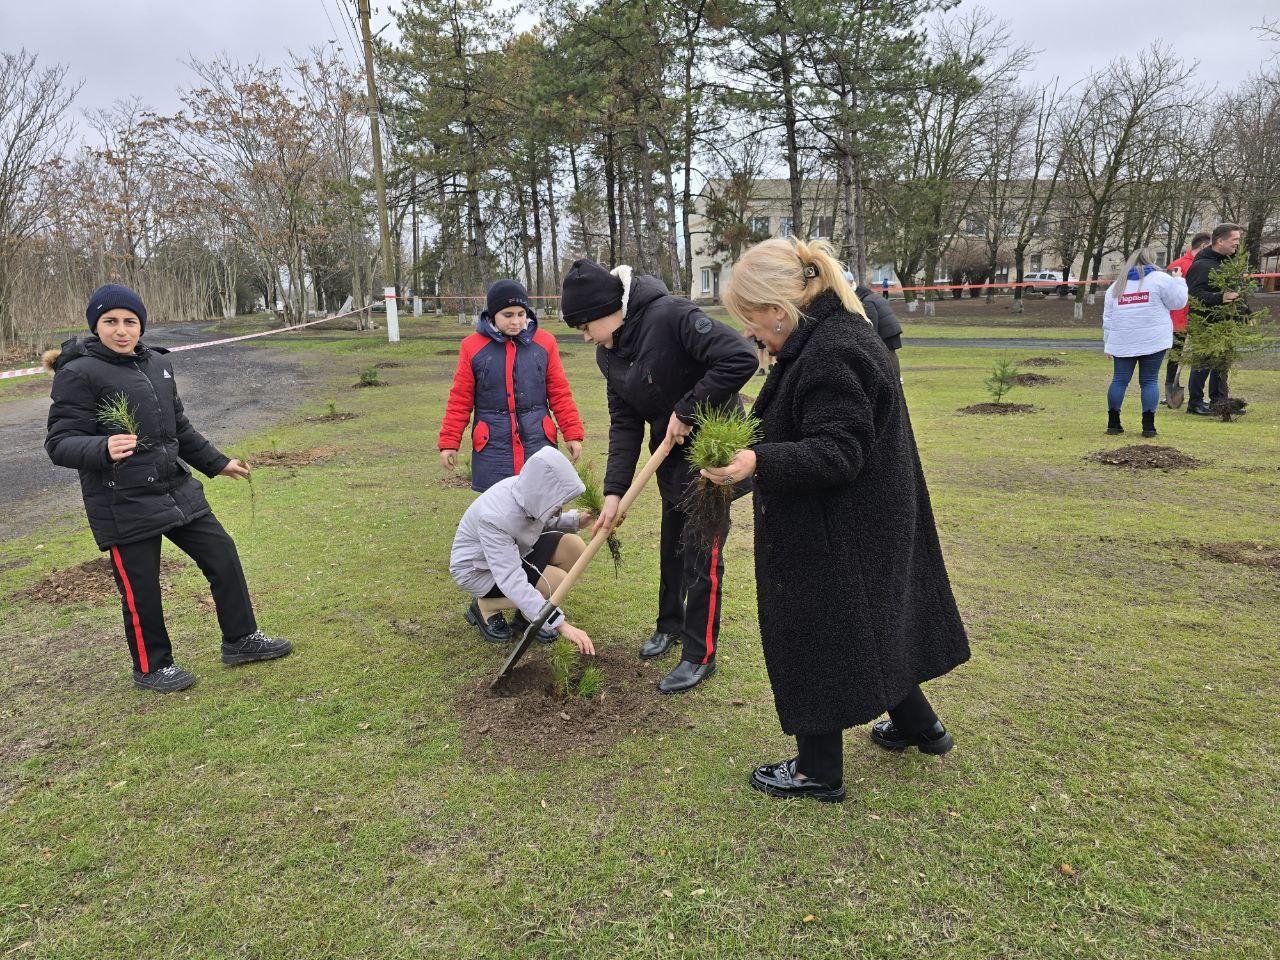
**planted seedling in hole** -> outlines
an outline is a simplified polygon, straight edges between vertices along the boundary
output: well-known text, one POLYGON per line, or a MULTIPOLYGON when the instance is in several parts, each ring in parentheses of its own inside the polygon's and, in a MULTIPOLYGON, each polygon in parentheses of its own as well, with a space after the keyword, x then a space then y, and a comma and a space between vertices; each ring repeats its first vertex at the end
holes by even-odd
POLYGON ((579 663, 579 653, 574 645, 562 637, 558 637, 552 644, 549 654, 549 665, 552 677, 553 695, 560 699, 565 699, 572 692, 574 679, 579 663))
POLYGON ((604 677, 602 670, 596 665, 586 667, 578 683, 577 692, 578 696, 584 699, 591 699, 599 695, 602 690, 604 677))
MULTIPOLYGON (((574 504, 591 512, 597 517, 602 514, 604 503, 603 487, 589 466, 578 467, 578 474, 584 485, 584 491, 576 500, 574 504)), ((620 542, 614 532, 610 532, 606 541, 615 570, 615 578, 618 577, 622 558, 620 542)))
POLYGON ((379 372, 376 366, 371 366, 364 369, 360 374, 360 385, 368 387, 380 385, 379 372))
MULTIPOLYGON (((740 408, 701 406, 695 416, 695 429, 689 442, 688 458, 695 471, 729 466, 738 451, 751 447, 760 440, 761 422, 740 408)), ((685 544, 703 552, 710 552, 715 543, 723 540, 730 527, 730 508, 734 495, 734 485, 714 483, 699 476, 689 485, 681 502, 686 521, 683 537, 685 544)))
POLYGON ((1016 379, 1018 375, 1016 364, 1006 358, 1000 358, 993 366, 991 376, 984 381, 988 392, 995 404, 1003 404, 1005 395, 1016 386, 1016 379))

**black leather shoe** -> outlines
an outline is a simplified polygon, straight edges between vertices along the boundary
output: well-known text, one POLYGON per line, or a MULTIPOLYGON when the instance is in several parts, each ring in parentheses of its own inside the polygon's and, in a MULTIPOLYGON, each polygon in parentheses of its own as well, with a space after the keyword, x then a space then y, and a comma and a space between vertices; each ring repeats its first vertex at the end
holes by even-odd
POLYGON ((1213 414, 1208 405, 1202 402, 1189 404, 1187 408, 1187 413, 1192 415, 1203 416, 1212 416, 1213 414))
POLYGON ((175 665, 170 665, 163 668, 145 673, 137 670, 133 671, 133 683, 136 688, 161 693, 177 692, 188 689, 196 683, 197 679, 195 675, 184 669, 175 665))
POLYGON ((940 721, 935 722, 931 728, 919 734, 908 734, 898 729, 891 720, 882 720, 873 725, 870 732, 871 741, 884 749, 895 751, 903 751, 912 746, 918 747, 921 752, 936 755, 945 754, 954 747, 954 741, 950 733, 946 731, 940 721))
POLYGON ((830 784, 807 778, 797 778, 795 770, 796 760, 792 759, 775 764, 757 767, 749 776, 749 784, 755 789, 774 797, 789 798, 808 798, 823 802, 842 802, 846 796, 846 791, 842 783, 830 784))
POLYGON ((690 689, 712 676, 715 671, 715 661, 713 657, 707 664, 700 664, 682 660, 673 670, 658 683, 658 688, 661 693, 668 694, 682 692, 690 689))
MULTIPOLYGON (((522 638, 530 624, 521 612, 517 611, 513 616, 510 626, 511 636, 513 640, 522 638)), ((541 643, 552 643, 558 635, 555 630, 548 628, 544 625, 537 634, 536 640, 541 643)))
POLYGON ((239 665, 251 662, 275 659, 288 655, 292 650, 291 641, 269 638, 258 630, 251 634, 231 642, 224 641, 221 646, 221 661, 227 665, 239 665))
POLYGON ((482 617, 477 603, 474 599, 465 615, 467 622, 476 627, 486 641, 493 643, 509 643, 513 638, 510 627, 501 613, 495 613, 486 620, 482 617))
POLYGON ((673 634, 655 631, 647 641, 641 647, 639 655, 641 659, 652 659, 663 655, 675 644, 680 642, 679 637, 673 634))

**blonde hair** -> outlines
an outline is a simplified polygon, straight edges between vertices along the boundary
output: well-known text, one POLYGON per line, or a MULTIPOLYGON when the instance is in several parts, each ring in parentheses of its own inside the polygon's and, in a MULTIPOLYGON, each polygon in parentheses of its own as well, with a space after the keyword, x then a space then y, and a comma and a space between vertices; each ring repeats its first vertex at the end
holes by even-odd
POLYGON ((792 237, 767 239, 749 248, 734 265, 724 297, 725 306, 737 319, 744 320, 747 314, 768 306, 778 306, 797 324, 802 321, 804 307, 826 291, 834 291, 847 311, 868 320, 864 307, 847 279, 830 243, 821 239, 806 241, 792 237))
POLYGON ((1147 265, 1156 266, 1149 250, 1145 248, 1139 248, 1130 254, 1118 273, 1108 292, 1114 300, 1118 300, 1126 292, 1130 269, 1138 268, 1138 291, 1142 290, 1145 283, 1146 273, 1140 268, 1147 265))

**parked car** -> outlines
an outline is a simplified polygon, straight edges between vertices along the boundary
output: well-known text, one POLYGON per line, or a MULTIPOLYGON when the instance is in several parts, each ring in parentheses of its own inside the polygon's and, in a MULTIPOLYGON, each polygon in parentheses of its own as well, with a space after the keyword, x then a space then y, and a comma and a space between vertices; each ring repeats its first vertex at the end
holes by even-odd
POLYGON ((1060 282, 1064 279, 1059 271, 1043 271, 1026 275, 1023 281, 1037 284, 1030 289, 1043 293, 1046 297, 1052 292, 1064 297, 1068 291, 1068 284, 1060 282), (1050 288, 1049 282, 1059 282, 1059 286, 1050 288))

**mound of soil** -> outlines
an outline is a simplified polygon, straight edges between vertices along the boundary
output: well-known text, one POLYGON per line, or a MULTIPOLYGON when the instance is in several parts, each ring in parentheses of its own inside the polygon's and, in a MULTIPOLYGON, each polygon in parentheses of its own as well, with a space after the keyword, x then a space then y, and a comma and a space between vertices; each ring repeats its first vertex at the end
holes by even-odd
POLYGON ((1062 382, 1061 378, 1050 377, 1034 373, 1024 373, 1016 375, 1012 381, 1019 386, 1031 387, 1057 384, 1062 382))
POLYGON ((361 415, 350 412, 335 412, 335 413, 305 418, 303 422, 314 423, 330 423, 345 422, 359 417, 361 415))
POLYGON ((327 459, 333 455, 335 451, 331 448, 325 447, 319 447, 288 451, 262 451, 248 459, 252 467, 283 467, 294 468, 308 466, 327 459))
POLYGON ((1216 543, 1193 544, 1192 548, 1204 558, 1225 563, 1239 564, 1259 569, 1280 573, 1280 546, 1248 542, 1216 543))
POLYGON ((1065 362, 1061 359, 1054 357, 1043 356, 1029 358, 1019 361, 1018 365, 1038 368, 1062 366, 1065 362))
POLYGON ((391 360, 383 360, 374 364, 375 369, 391 369, 403 367, 405 364, 399 361, 391 360))
POLYGON ((1096 452, 1085 457, 1089 461, 1133 470, 1154 469, 1170 470, 1175 469, 1192 469, 1203 465, 1202 461, 1183 453, 1172 447, 1156 445, 1137 444, 1096 452))
POLYGON ((354 388, 387 387, 391 385, 388 381, 380 380, 376 380, 367 382, 362 380, 356 382, 351 386, 354 388))
POLYGON ((455 348, 449 348, 445 349, 436 350, 436 354, 439 355, 456 356, 459 351, 455 348))
POLYGON ((589 661, 605 674, 602 693, 590 700, 574 696, 561 700, 552 695, 552 677, 542 647, 534 647, 497 692, 488 689, 493 675, 486 675, 475 688, 460 699, 457 706, 463 720, 464 743, 469 754, 496 754, 502 760, 527 762, 531 756, 558 756, 581 751, 601 752, 626 737, 643 731, 669 728, 673 721, 684 722, 683 717, 666 705, 654 686, 662 673, 631 658, 602 652, 589 661))
MULTIPOLYGON (((108 557, 99 557, 74 566, 51 572, 35 584, 15 595, 15 599, 32 602, 51 604, 74 602, 100 603, 115 599, 119 596, 112 570, 112 560, 108 557)), ((160 567, 162 589, 168 589, 170 578, 183 568, 183 563, 169 557, 162 557, 160 567)))
POLYGON ((984 414, 1003 415, 1029 413, 1034 412, 1035 406, 1028 404, 1017 404, 1005 403, 1001 404, 989 403, 980 403, 961 408, 959 412, 967 414, 984 414))
POLYGON ((470 489, 472 480, 469 475, 465 476, 456 471, 454 472, 441 472, 439 481, 440 485, 444 487, 458 489, 470 489))

